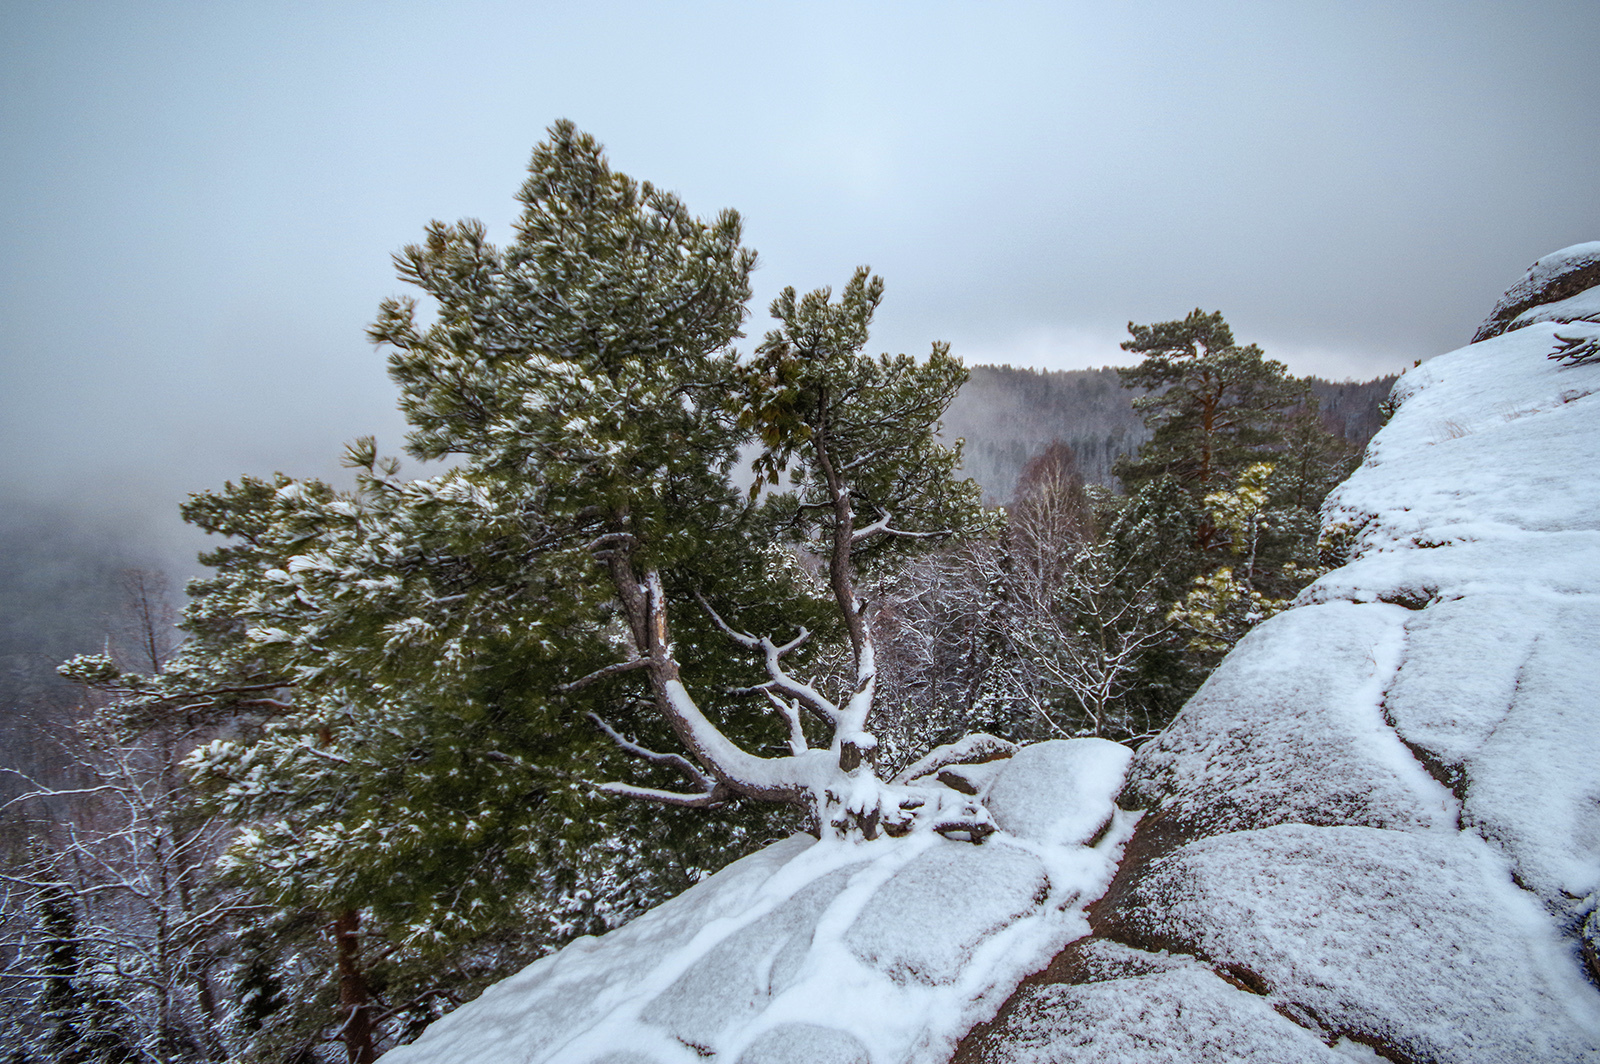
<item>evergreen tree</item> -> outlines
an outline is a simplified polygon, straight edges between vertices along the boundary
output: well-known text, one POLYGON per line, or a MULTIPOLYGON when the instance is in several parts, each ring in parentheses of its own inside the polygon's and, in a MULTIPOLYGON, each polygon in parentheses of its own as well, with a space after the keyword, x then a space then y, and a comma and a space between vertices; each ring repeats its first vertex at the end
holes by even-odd
MULTIPOLYGON (((1143 325, 1128 324, 1132 338, 1120 346, 1144 357, 1138 365, 1117 370, 1125 387, 1145 391, 1133 402, 1153 434, 1135 457, 1119 463, 1116 470, 1130 496, 1162 475, 1172 476, 1195 503, 1202 503, 1208 493, 1231 486, 1245 466, 1274 456, 1282 447, 1285 422, 1291 411, 1308 403, 1308 385, 1290 376, 1282 363, 1267 359, 1258 345, 1239 346, 1219 311, 1206 314, 1197 308, 1182 320, 1143 325)), ((1202 509, 1194 534, 1195 547, 1204 552, 1218 548, 1218 530, 1202 509)))
POLYGON ((495 948, 501 928, 525 926, 537 948, 609 926, 807 817, 817 832, 937 831, 980 838, 990 827, 980 808, 881 780, 874 771, 874 594, 861 578, 975 523, 974 489, 952 479, 956 455, 934 442, 935 427, 965 373, 940 345, 924 360, 862 353, 883 283, 860 270, 840 295, 786 291, 772 306, 779 323, 747 365, 734 354, 756 256, 741 246, 737 214, 698 220, 672 195, 612 171, 596 141, 561 122, 533 153, 514 242, 497 249, 480 223, 436 224, 395 259, 401 276, 430 299, 428 322, 407 298, 384 303, 371 336, 388 347, 413 457, 452 463, 440 474, 406 481, 369 439, 351 445, 354 491, 287 477, 243 480, 193 498, 185 518, 228 541, 205 558, 214 575, 193 585, 184 650, 160 676, 122 674, 107 662, 77 661, 79 678, 120 689, 129 716, 178 704, 232 723, 188 760, 215 809, 241 827, 220 867, 257 893, 272 920, 305 929, 284 948, 302 957, 317 947, 338 975, 312 994, 254 969, 256 1054, 292 1053, 336 1012, 350 1061, 366 1060, 386 1038, 376 1014, 421 1015, 449 995, 436 974, 495 948), (751 445, 766 492, 736 488, 732 468, 751 445), (828 560, 820 577, 806 564, 807 550, 828 560))
POLYGON ((1248 627, 1286 606, 1297 590, 1319 572, 1316 542, 1319 507, 1328 490, 1350 472, 1354 449, 1322 424, 1308 382, 1290 376, 1284 364, 1266 358, 1258 345, 1239 346, 1221 314, 1194 310, 1184 320, 1129 326, 1131 337, 1122 348, 1145 356, 1139 365, 1117 370, 1125 386, 1145 392, 1133 401, 1153 433, 1136 456, 1119 461, 1116 470, 1129 494, 1116 508, 1110 533, 1118 558, 1165 603, 1174 626, 1168 646, 1153 649, 1144 662, 1141 689, 1159 705, 1154 719, 1169 718, 1248 627))
POLYGON ((29 900, 37 920, 37 942, 31 968, 42 978, 36 1004, 38 1027, 24 1035, 22 1049, 35 1059, 60 1064, 130 1064, 143 1058, 137 1025, 115 988, 96 970, 98 949, 83 940, 76 895, 66 882, 39 881, 29 900))

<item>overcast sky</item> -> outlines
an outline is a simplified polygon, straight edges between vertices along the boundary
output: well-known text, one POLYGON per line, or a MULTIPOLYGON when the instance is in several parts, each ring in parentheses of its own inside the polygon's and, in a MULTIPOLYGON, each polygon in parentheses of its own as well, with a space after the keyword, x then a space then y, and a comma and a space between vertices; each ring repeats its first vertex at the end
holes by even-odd
POLYGON ((433 219, 481 218, 503 239, 529 151, 551 121, 566 116, 604 141, 617 168, 677 191, 698 214, 735 206, 762 258, 752 332, 766 328, 765 305, 781 286, 841 285, 856 264, 870 263, 889 283, 874 347, 921 352, 943 338, 967 361, 1068 368, 1116 362, 1126 325, 1221 309, 1242 341, 1257 341, 1297 371, 1368 378, 1463 344, 1498 294, 1539 254, 1600 236, 1600 95, 1593 78, 1600 3, 748 3, 53 3, 0 1, 0 508, 89 500, 130 535, 173 536, 182 495, 244 473, 331 474, 344 441, 373 432, 390 452, 402 445, 392 388, 363 332, 382 297, 401 291, 388 257, 433 219))

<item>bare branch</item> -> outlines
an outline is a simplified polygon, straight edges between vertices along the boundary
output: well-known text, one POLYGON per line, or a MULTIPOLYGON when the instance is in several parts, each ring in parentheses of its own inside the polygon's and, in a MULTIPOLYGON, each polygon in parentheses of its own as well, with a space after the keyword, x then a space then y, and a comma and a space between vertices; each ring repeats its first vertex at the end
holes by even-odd
POLYGON ((649 658, 638 658, 625 662, 615 663, 594 671, 570 683, 558 685, 556 690, 562 694, 572 693, 610 676, 649 667, 650 662, 649 658))
POLYGON ((799 755, 811 749, 804 735, 798 703, 794 701, 786 701, 778 696, 769 686, 761 688, 787 725, 789 732, 789 747, 792 754, 799 755))
POLYGON ((720 616, 704 597, 697 592, 696 597, 716 627, 742 646, 763 653, 769 682, 746 691, 762 690, 770 692, 774 688, 794 698, 830 723, 838 724, 839 716, 838 707, 810 685, 796 679, 781 666, 781 656, 801 647, 811 636, 811 631, 803 626, 795 638, 780 646, 767 637, 758 637, 734 629, 720 616))

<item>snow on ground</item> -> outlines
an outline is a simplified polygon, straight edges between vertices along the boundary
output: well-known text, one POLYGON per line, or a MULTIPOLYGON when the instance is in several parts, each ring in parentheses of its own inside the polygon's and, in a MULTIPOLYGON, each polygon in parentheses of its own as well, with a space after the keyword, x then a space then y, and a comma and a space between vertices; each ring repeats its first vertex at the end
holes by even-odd
POLYGON ((1534 324, 1438 358, 1408 372, 1396 387, 1404 404, 1375 440, 1363 466, 1329 501, 1332 518, 1358 528, 1358 556, 1302 593, 1303 602, 1399 598, 1427 604, 1407 621, 1407 649, 1384 706, 1399 735, 1463 799, 1462 823, 1490 841, 1511 861, 1514 873, 1569 925, 1582 918, 1600 884, 1600 698, 1593 683, 1600 626, 1600 364, 1573 366, 1549 360, 1557 335, 1577 335, 1595 326, 1534 324))
POLYGON ((1599 303, 1600 242, 1547 255, 1501 301, 1482 331, 1518 326, 1409 370, 1395 386, 1399 409, 1325 508, 1325 525, 1348 544, 1348 559, 1239 644, 1167 731, 1138 751, 1122 801, 1145 812, 1114 883, 1090 912, 1094 935, 1076 942, 1002 1008, 999 1019, 962 1045, 956 1061, 1013 1064, 1079 1061, 1372 1060, 1495 1064, 1600 1061, 1600 946, 1583 944, 1584 926, 1600 942, 1600 652, 1600 366, 1551 361, 1560 338, 1600 336, 1600 325, 1575 319, 1599 303))
POLYGON ((1253 1064, 1349 1064, 1349 1059, 1274 1010, 1264 997, 1243 993, 1205 965, 1181 955, 1145 952, 1101 940, 1092 940, 1092 968, 1080 984, 1042 984, 1022 991, 1011 1019, 1011 1036, 984 1058, 990 1064, 1151 1064, 1249 1061, 1253 1064))
POLYGON ((1286 825, 1199 840, 1149 864, 1132 888, 1124 939, 1195 955, 1226 971, 1238 972, 1269 1004, 1300 1015, 1303 1024, 1384 1046, 1407 1060, 1474 1061, 1585 1061, 1600 1053, 1591 990, 1535 899, 1513 885, 1497 853, 1466 838, 1353 827, 1286 825))
POLYGON ((1115 808, 1130 750, 1102 740, 1071 740, 1027 746, 995 773, 984 799, 1002 828, 979 847, 924 831, 907 838, 854 843, 794 837, 737 862, 616 932, 576 942, 499 984, 430 1027, 417 1042, 386 1054, 388 1064, 676 1064, 714 1059, 740 1064, 886 1064, 945 1061, 962 1033, 992 1015, 1021 979, 1089 930, 1084 908, 1104 892, 1136 817, 1115 808))
POLYGON ((1259 626, 1238 644, 1166 731, 1142 748, 1132 770, 1126 804, 1156 805, 1189 835, 1263 827, 1286 822, 1420 829, 1453 828, 1459 811, 1455 798, 1419 767, 1384 720, 1381 704, 1404 651, 1406 610, 1400 606, 1332 603, 1286 611, 1259 626))

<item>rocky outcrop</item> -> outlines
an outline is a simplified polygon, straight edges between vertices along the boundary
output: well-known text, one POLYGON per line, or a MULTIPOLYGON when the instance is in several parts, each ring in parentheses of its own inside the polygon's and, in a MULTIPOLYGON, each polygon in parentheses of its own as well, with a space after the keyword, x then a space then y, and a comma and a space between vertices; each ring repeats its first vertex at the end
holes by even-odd
POLYGON ((1506 291, 1472 338, 1473 344, 1540 321, 1557 322, 1580 320, 1600 321, 1600 242, 1590 242, 1563 249, 1541 258, 1531 265, 1523 279, 1506 291))
POLYGON ((1093 934, 1072 944, 964 1041, 954 1059, 970 1064, 1223 1060, 1465 1062, 1600 1061, 1600 972, 1594 969, 1600 888, 1600 690, 1594 683, 1600 615, 1600 366, 1550 361, 1561 337, 1600 335, 1574 308, 1600 296, 1600 242, 1546 256, 1502 300, 1474 345, 1430 361, 1400 378, 1393 421, 1373 440, 1362 467, 1329 501, 1330 538, 1348 544, 1347 563, 1306 589, 1294 608, 1264 623, 1238 645, 1169 729, 1138 751, 1121 802, 1145 812, 1110 889, 1089 911, 1093 934))
POLYGON ((1496 334, 1407 372, 1394 389, 1395 415, 1325 510, 1327 541, 1345 560, 1241 642, 1167 730, 1137 751, 1087 739, 1018 748, 984 735, 938 750, 906 772, 984 802, 999 829, 978 847, 931 833, 852 844, 792 838, 737 862, 618 931, 577 942, 504 981, 386 1058, 398 1064, 790 1064, 1104 1064, 1225 1061, 1576 1064, 1600 1059, 1600 654, 1600 361, 1548 357, 1600 337, 1600 325, 1569 313, 1600 290, 1568 291, 1600 255, 1600 243, 1546 257, 1501 303, 1496 334))
POLYGON ((918 775, 962 771, 959 783, 975 788, 1000 827, 980 845, 952 841, 927 828, 904 838, 818 841, 796 835, 733 864, 620 929, 596 939, 581 939, 498 984, 383 1059, 400 1064, 688 1064, 708 1058, 735 1064, 868 1064, 945 1061, 973 1022, 992 1014, 1022 977, 1089 930, 1084 910, 1109 884, 1134 817, 1115 806, 1132 750, 1097 738, 1047 742, 1020 749, 980 735, 936 752, 913 768, 918 775))

